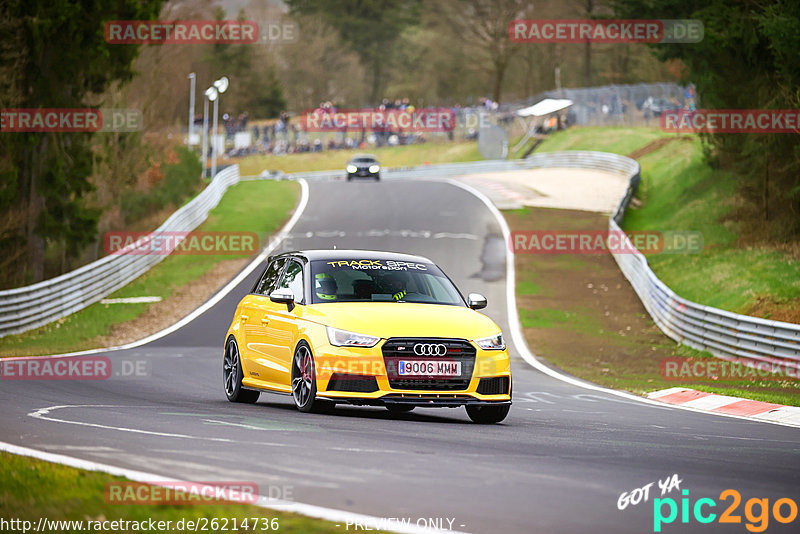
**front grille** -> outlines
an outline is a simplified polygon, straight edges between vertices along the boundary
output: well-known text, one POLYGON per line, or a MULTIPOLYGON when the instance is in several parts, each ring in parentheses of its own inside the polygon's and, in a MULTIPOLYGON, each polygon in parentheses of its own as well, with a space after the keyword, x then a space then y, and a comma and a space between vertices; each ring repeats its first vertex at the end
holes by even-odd
POLYGON ((377 379, 373 376, 367 376, 347 374, 338 373, 334 373, 330 379, 327 387, 327 391, 337 391, 348 392, 369 393, 378 391, 377 379))
POLYGON ((496 377, 492 378, 481 378, 477 389, 477 393, 485 395, 490 395, 507 394, 509 390, 509 384, 508 377, 496 377))
POLYGON ((425 338, 389 338, 382 348, 389 384, 392 389, 417 390, 463 390, 468 388, 473 373, 476 351, 474 347, 465 340, 453 339, 425 338), (453 377, 441 377, 426 375, 415 377, 400 376, 397 371, 400 360, 405 361, 434 361, 461 362, 461 374, 453 377), (413 347, 418 344, 429 344, 444 345, 447 351, 441 355, 416 355, 413 347))

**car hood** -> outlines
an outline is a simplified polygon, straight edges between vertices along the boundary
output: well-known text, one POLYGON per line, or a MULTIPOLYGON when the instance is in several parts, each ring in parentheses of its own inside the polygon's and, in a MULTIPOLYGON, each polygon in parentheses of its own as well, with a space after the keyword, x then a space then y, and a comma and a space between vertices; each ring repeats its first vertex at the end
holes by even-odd
POLYGON ((382 338, 401 337, 427 337, 460 338, 470 340, 491 336, 500 332, 499 327, 488 317, 467 307, 444 305, 392 302, 367 302, 365 303, 328 303, 309 306, 307 319, 329 326, 368 335, 378 336, 382 338))

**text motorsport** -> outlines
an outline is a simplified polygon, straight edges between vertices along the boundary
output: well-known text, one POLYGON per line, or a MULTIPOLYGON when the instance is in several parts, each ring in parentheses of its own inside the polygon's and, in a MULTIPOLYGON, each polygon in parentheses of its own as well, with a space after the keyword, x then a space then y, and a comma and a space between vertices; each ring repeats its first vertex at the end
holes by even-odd
POLYGON ((249 255, 259 251, 259 239, 257 234, 253 232, 214 232, 194 231, 190 232, 168 231, 158 231, 154 232, 109 232, 104 235, 103 243, 105 254, 114 255, 167 255, 171 254, 188 255, 249 255))
POLYGON ((509 246, 515 254, 525 253, 530 254, 603 254, 607 253, 618 254, 677 254, 696 253, 702 251, 704 244, 702 233, 693 231, 636 231, 626 232, 614 230, 559 231, 553 230, 539 230, 537 231, 513 231, 509 238, 509 246))
POLYGON ((361 108, 362 109, 344 109, 333 111, 316 109, 304 111, 299 117, 300 127, 307 131, 320 132, 358 131, 419 132, 450 132, 454 130, 456 125, 456 117, 453 110, 446 108, 422 108, 413 110, 361 108))

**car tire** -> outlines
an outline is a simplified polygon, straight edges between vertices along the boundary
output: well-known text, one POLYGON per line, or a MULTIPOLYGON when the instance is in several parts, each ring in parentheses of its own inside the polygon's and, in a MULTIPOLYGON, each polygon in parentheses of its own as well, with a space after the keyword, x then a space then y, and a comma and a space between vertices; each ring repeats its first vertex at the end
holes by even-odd
POLYGON ((257 391, 244 389, 242 385, 243 374, 240 355, 236 341, 234 337, 230 336, 226 343, 223 356, 223 384, 227 399, 231 402, 252 404, 256 402, 261 394, 257 391))
POLYGON ((504 420, 509 412, 510 408, 509 404, 496 406, 488 405, 480 405, 466 406, 466 410, 468 415, 473 422, 480 424, 491 424, 498 423, 504 420))
POLYGON ((309 345, 305 341, 301 341, 296 347, 292 362, 291 381, 292 397, 298 410, 305 413, 311 412, 313 410, 322 408, 325 402, 316 402, 316 395, 317 390, 316 381, 316 376, 314 358, 309 345))
POLYGON ((406 413, 411 412, 416 407, 412 405, 396 404, 387 404, 386 407, 389 412, 397 414, 402 413, 406 413))

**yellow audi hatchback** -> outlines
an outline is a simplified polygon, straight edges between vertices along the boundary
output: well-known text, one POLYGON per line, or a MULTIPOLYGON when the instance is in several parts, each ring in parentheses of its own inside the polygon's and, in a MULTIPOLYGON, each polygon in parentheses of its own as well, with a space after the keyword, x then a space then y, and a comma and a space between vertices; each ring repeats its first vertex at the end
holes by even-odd
POLYGON ((255 286, 239 303, 226 337, 223 360, 224 390, 229 401, 255 403, 262 391, 290 394, 301 412, 325 410, 339 403, 384 406, 392 412, 407 412, 417 407, 465 407, 470 418, 477 423, 498 423, 507 416, 511 403, 511 379, 509 355, 499 326, 477 310, 486 307, 486 298, 473 292, 465 300, 450 279, 428 258, 395 253, 355 250, 317 250, 291 252, 271 257, 255 286))

